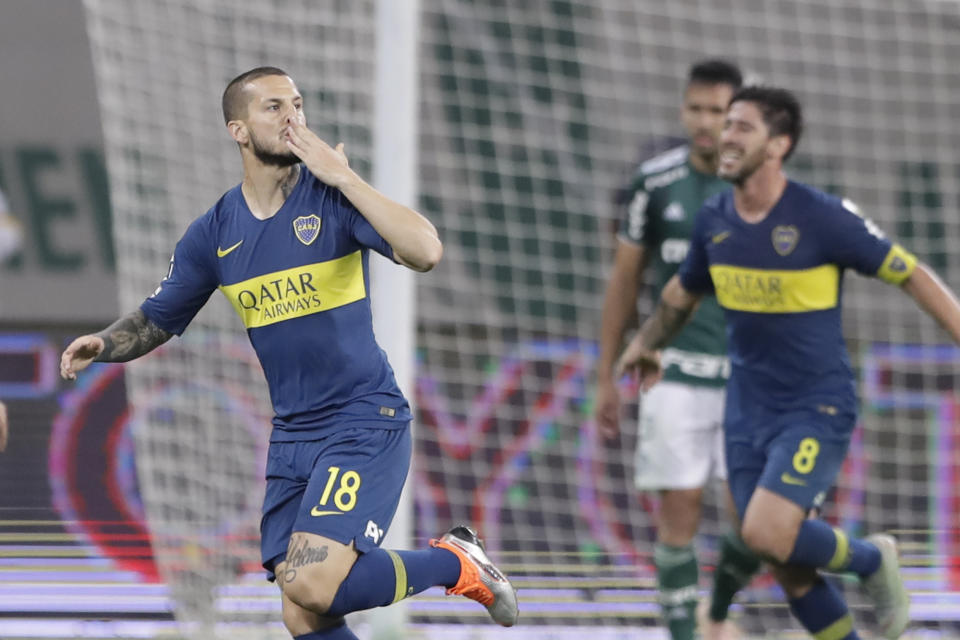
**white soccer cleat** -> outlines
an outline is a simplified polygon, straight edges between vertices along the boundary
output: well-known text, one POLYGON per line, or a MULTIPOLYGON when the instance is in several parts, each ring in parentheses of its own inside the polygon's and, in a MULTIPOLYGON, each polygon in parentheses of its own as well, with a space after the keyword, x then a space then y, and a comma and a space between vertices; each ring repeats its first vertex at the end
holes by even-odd
POLYGON ((461 573, 457 584, 445 592, 449 595, 462 595, 481 603, 486 607, 492 619, 502 626, 509 627, 514 625, 518 618, 518 607, 516 591, 504 573, 499 570, 488 558, 482 542, 472 528, 460 525, 452 528, 438 540, 430 540, 431 546, 447 549, 455 554, 460 561, 461 573))
POLYGON ((863 585, 873 603, 880 633, 889 640, 896 640, 902 634, 909 622, 909 595, 905 588, 899 569, 899 563, 896 538, 885 534, 874 534, 867 537, 866 541, 873 543, 881 552, 881 562, 879 568, 872 574, 862 579, 863 585))
POLYGON ((696 611, 696 616, 697 626, 703 640, 741 640, 743 635, 738 625, 734 622, 728 619, 721 621, 715 621, 710 618, 709 611, 709 600, 701 600, 698 604, 696 611))

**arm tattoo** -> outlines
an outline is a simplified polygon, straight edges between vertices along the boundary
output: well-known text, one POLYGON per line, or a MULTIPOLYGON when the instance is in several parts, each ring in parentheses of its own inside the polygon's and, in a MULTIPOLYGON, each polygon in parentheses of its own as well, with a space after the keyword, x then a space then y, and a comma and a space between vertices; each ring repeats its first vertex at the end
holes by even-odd
POLYGON ((640 330, 642 342, 647 348, 654 350, 663 349, 683 327, 691 317, 695 307, 684 309, 671 306, 661 301, 652 315, 644 323, 640 330))
POLYGON ((126 362, 137 358, 149 352, 168 341, 174 335, 156 326, 146 317, 141 310, 137 310, 121 318, 96 335, 103 339, 105 346, 103 351, 95 360, 106 362, 126 362))

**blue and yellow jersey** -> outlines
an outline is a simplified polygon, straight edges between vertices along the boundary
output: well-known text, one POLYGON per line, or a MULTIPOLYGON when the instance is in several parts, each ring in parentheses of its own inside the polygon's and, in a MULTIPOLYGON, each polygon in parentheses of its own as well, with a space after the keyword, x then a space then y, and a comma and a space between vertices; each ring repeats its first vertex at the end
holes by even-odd
POLYGON ((266 221, 253 217, 238 186, 227 192, 207 213, 192 223, 176 246, 167 277, 141 307, 147 318, 166 331, 180 335, 218 287, 240 316, 265 373, 275 414, 271 442, 317 439, 328 429, 346 426, 373 425, 384 428, 405 428, 411 414, 384 353, 375 342, 369 294, 368 252, 370 248, 393 260, 393 250, 339 190, 323 184, 301 165, 299 181, 277 213, 266 221))
POLYGON ((854 380, 841 328, 842 278, 847 268, 900 285, 914 272, 916 257, 884 237, 872 222, 860 216, 852 204, 805 185, 789 180, 783 195, 764 220, 754 225, 743 220, 735 211, 732 190, 709 199, 698 214, 688 255, 679 272, 683 286, 692 292, 714 293, 725 314, 732 370, 728 391, 728 422, 736 423, 749 415, 752 406, 777 410, 810 409, 828 412, 856 412, 854 380))

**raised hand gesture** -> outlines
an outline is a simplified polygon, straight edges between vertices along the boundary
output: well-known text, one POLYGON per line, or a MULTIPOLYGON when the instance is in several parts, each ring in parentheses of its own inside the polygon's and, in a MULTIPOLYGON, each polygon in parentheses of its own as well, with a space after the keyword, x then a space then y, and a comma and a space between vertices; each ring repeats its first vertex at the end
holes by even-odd
POLYGON ((356 178, 356 174, 350 169, 347 157, 344 152, 344 143, 339 143, 334 149, 303 124, 295 121, 288 126, 285 132, 285 139, 287 147, 292 151, 319 180, 333 187, 340 188, 350 180, 356 178))

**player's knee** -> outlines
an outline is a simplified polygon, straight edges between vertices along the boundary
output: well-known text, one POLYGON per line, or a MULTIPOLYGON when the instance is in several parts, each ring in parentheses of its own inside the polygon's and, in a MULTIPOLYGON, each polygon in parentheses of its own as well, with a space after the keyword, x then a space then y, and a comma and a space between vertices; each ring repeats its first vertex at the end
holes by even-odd
POLYGON ((295 604, 318 615, 324 615, 330 608, 339 587, 339 582, 335 583, 325 580, 294 580, 283 583, 283 593, 295 604))
POLYGON ((747 518, 744 523, 741 530, 741 537, 745 544, 755 553, 767 559, 777 563, 785 563, 791 554, 792 544, 788 545, 786 540, 791 539, 774 522, 761 523, 754 519, 747 518))
POLYGON ((770 570, 775 579, 781 586, 788 599, 798 599, 804 596, 815 583, 818 578, 816 569, 809 567, 805 567, 790 565, 770 565, 770 570))
POLYGON ((357 557, 357 552, 350 546, 314 534, 295 532, 291 538, 286 559, 277 569, 277 580, 285 596, 298 606, 323 616, 330 608, 341 584, 349 573, 357 557))

